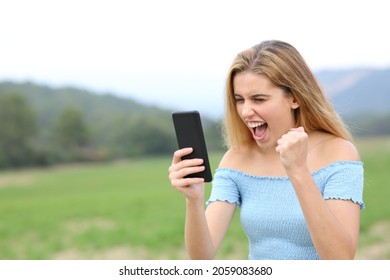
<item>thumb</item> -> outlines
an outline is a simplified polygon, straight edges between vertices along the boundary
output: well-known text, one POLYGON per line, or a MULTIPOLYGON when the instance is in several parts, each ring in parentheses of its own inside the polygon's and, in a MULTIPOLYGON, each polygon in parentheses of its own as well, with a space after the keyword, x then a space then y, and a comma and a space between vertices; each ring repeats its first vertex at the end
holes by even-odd
POLYGON ((302 127, 295 128, 291 128, 290 131, 305 132, 304 128, 301 126, 302 127))

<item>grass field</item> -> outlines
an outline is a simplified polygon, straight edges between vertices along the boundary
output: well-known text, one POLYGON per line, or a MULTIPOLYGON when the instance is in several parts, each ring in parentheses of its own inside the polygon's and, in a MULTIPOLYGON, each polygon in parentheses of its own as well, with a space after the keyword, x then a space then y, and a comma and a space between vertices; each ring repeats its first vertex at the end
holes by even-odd
MULTIPOLYGON (((103 164, 62 166, 53 168, 0 172, 0 259, 187 259, 183 241, 185 208, 183 196, 171 188, 167 176, 167 170, 171 158, 161 157, 103 164)), ((390 152, 390 139, 383 139, 358 140, 358 147, 365 165, 365 177, 366 181, 364 195, 366 207, 361 216, 361 235, 357 258, 390 258, 390 194, 389 182, 390 152)), ((217 257, 219 259, 247 259, 247 242, 236 215, 232 225, 217 257)), ((216 167, 221 155, 211 155, 212 168, 216 167)), ((208 183, 207 191, 212 187, 208 183)))

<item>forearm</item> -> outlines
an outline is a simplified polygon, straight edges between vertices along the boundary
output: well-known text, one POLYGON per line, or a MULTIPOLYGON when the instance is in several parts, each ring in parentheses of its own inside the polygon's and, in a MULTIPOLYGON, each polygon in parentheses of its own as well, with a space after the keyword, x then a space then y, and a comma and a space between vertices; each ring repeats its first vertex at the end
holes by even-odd
POLYGON ((356 246, 353 241, 351 236, 333 213, 323 198, 316 184, 309 171, 302 171, 289 176, 293 185, 304 215, 312 241, 321 259, 353 259, 355 252, 356 246))
POLYGON ((212 259, 215 254, 215 250, 210 234, 207 222, 205 213, 205 209, 203 201, 196 201, 187 199, 186 204, 186 211, 185 234, 185 240, 187 251, 191 259, 212 259))

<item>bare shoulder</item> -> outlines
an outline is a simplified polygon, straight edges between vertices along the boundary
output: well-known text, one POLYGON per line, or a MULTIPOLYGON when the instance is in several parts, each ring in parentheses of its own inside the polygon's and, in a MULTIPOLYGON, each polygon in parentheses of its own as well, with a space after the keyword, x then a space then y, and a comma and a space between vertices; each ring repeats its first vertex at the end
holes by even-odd
POLYGON ((334 150, 334 152, 335 160, 340 161, 360 161, 360 157, 358 151, 355 146, 354 144, 347 140, 337 137, 336 137, 330 141, 328 145, 329 145, 328 149, 333 150, 334 150))
POLYGON ((248 159, 247 155, 250 149, 246 148, 239 148, 241 149, 235 148, 230 148, 224 155, 220 162, 219 167, 220 168, 240 169, 242 162, 246 159, 248 159))
POLYGON ((345 139, 328 134, 325 134, 321 137, 325 140, 321 142, 320 148, 321 152, 324 156, 329 162, 340 161, 360 161, 360 157, 358 151, 353 143, 345 139))

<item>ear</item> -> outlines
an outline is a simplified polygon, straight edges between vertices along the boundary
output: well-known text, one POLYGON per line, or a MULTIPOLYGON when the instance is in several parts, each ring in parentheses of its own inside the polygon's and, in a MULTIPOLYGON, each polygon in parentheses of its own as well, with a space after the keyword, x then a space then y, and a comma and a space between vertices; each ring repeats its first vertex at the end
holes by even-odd
POLYGON ((292 98, 291 104, 291 108, 295 110, 296 109, 300 107, 299 103, 298 102, 295 98, 292 98))

